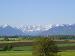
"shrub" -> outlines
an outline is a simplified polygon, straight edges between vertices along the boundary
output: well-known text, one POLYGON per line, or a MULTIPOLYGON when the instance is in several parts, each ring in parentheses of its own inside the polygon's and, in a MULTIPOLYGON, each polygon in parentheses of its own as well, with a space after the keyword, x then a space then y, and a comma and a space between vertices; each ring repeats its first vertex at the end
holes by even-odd
POLYGON ((5 37, 4 40, 5 41, 9 41, 9 38, 5 37))
POLYGON ((13 48, 11 44, 7 44, 3 47, 3 51, 9 51, 13 48))

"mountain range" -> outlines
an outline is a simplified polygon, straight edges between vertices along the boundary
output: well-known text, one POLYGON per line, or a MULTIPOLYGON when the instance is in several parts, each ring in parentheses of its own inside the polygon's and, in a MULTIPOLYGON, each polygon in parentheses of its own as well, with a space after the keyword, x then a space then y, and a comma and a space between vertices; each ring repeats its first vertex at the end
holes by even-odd
POLYGON ((12 26, 5 24, 6 25, 1 25, 0 28, 0 36, 16 36, 14 35, 19 36, 28 36, 26 35, 35 36, 42 36, 55 35, 75 35, 75 24, 60 24, 50 25, 52 24, 48 25, 25 25, 17 27, 12 26))

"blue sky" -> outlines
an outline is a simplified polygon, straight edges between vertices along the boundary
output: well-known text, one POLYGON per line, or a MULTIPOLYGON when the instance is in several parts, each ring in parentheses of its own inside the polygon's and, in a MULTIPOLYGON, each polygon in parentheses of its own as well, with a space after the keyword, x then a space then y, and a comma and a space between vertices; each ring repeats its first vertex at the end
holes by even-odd
POLYGON ((31 24, 29 25, 38 24, 42 24, 40 25, 49 24, 71 24, 75 23, 75 0, 0 0, 0 25, 5 24, 14 25, 18 25, 31 24))

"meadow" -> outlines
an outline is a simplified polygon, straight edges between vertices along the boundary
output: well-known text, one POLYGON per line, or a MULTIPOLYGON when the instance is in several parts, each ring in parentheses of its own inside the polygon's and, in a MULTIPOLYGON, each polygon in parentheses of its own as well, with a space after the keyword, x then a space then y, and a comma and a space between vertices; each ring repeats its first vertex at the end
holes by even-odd
MULTIPOLYGON (((25 50, 23 51, 12 51, 14 50, 8 51, 0 51, 0 56, 34 56, 32 54, 31 47, 27 47, 25 48, 23 47, 25 50), (27 51, 26 49, 27 48, 27 51)), ((68 51, 59 52, 58 55, 65 56, 75 56, 75 51, 70 50, 68 51)), ((23 48, 21 47, 18 47, 14 48, 19 50, 19 48, 23 48)))
POLYGON ((30 51, 1 51, 0 54, 0 56, 32 56, 32 52, 30 51))
MULTIPOLYGON (((32 53, 33 52, 27 51, 5 51, 7 52, 3 51, 5 52, 1 51, 0 54, 0 56, 33 56, 32 53)), ((64 56, 75 56, 75 51, 66 51, 62 52, 59 52, 59 55, 64 56)))
MULTIPOLYGON (((7 39, 1 38, 0 41, 0 56, 33 56, 32 52, 33 50, 33 44, 32 46, 33 39, 28 39, 30 38, 26 39, 28 38, 9 38, 9 40, 7 39), (3 47, 6 45, 10 45, 10 44, 14 47, 9 51, 10 50, 3 51, 3 47)), ((58 52, 58 55, 63 56, 75 56, 75 40, 56 40, 55 38, 55 42, 61 51, 62 52, 58 52)))

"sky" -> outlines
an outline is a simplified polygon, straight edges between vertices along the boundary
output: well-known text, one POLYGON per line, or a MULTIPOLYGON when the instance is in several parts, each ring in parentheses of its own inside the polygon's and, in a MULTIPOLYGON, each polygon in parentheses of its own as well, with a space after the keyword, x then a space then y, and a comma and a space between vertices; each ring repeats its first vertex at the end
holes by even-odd
POLYGON ((23 25, 27 24, 32 25, 37 24, 38 26, 38 24, 42 25, 47 24, 74 24, 75 22, 75 0, 0 0, 0 25, 6 24, 13 25, 23 25))

